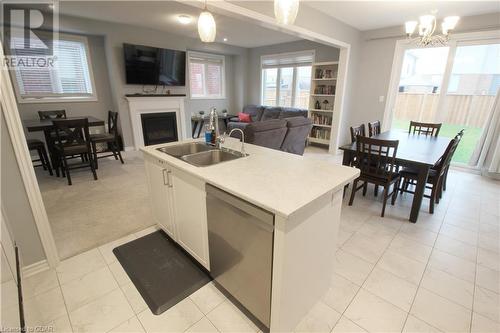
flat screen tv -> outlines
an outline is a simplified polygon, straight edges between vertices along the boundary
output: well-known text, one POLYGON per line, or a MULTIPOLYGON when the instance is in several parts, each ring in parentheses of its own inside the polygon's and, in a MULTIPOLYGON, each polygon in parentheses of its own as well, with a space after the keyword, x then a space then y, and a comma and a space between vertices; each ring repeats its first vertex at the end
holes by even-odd
POLYGON ((139 45, 123 44, 124 52, 126 76, 126 84, 178 86, 185 86, 185 80, 186 52, 182 51, 158 48, 139 45))

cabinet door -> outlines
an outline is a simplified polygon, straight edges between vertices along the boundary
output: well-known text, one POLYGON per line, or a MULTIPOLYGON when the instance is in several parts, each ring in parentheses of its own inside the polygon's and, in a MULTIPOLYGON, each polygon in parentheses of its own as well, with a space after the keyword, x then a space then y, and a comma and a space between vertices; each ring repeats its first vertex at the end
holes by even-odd
POLYGON ((172 212, 172 206, 171 189, 169 185, 168 165, 164 165, 160 166, 155 163, 150 161, 145 162, 148 179, 153 215, 158 225, 171 237, 175 240, 175 229, 174 220, 172 212))
POLYGON ((177 234, 177 242, 206 268, 209 269, 208 236, 206 206, 206 195, 204 182, 192 176, 174 168, 171 175, 174 207, 175 222, 177 234))

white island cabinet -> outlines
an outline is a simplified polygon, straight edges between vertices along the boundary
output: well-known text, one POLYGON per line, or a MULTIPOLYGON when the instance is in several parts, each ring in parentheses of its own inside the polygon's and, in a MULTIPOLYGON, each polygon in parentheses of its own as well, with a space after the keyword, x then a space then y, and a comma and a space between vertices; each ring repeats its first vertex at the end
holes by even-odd
POLYGON ((204 182, 172 166, 160 159, 151 157, 145 159, 146 170, 150 191, 153 215, 159 227, 163 230, 206 268, 209 269, 208 238, 205 197, 204 182))
MULTIPOLYGON (((259 307, 256 312, 266 312, 266 324, 272 332, 291 332, 316 303, 322 299, 331 287, 337 234, 339 229, 343 187, 359 175, 358 169, 336 165, 327 161, 313 159, 247 144, 246 151, 249 156, 205 167, 197 167, 156 149, 161 147, 181 144, 177 142, 141 148, 144 154, 154 216, 159 226, 194 258, 210 271, 210 246, 212 242, 207 230, 214 227, 213 221, 218 221, 212 213, 218 211, 216 205, 210 205, 207 218, 207 202, 213 203, 205 189, 214 187, 232 197, 271 215, 271 242, 268 255, 272 266, 270 275, 271 287, 267 289, 270 299, 265 308, 259 307)), ((241 229, 236 226, 226 233, 231 239, 222 239, 221 244, 230 240, 241 239, 245 253, 234 269, 244 273, 243 263, 254 262, 260 258, 251 258, 252 254, 261 252, 250 251, 245 242, 254 245, 250 234, 239 236, 233 234, 241 229)), ((216 271, 220 254, 215 245, 212 255, 212 269, 216 271)), ((248 270, 249 280, 256 273, 248 270)), ((219 210, 225 212, 232 211, 228 208, 219 210)), ((249 303, 247 310, 252 309, 249 303)), ((234 297, 239 300, 237 293, 234 297)))

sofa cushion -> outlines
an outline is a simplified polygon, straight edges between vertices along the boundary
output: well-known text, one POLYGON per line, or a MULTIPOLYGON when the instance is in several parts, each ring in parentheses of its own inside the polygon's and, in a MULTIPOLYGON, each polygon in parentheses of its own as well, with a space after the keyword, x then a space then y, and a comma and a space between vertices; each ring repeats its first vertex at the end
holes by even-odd
POLYGON ((303 117, 307 117, 308 115, 308 111, 304 109, 292 108, 287 107, 283 107, 279 117, 281 119, 287 118, 300 116, 303 117))
POLYGON ((259 132, 266 131, 278 128, 285 128, 286 126, 286 120, 274 119, 269 119, 271 120, 252 123, 246 128, 251 128, 255 132, 259 132))
POLYGON ((308 126, 313 123, 312 122, 311 119, 305 117, 299 116, 295 117, 291 117, 286 119, 287 123, 287 127, 290 128, 301 126, 305 126, 304 125, 308 126))
POLYGON ((287 132, 283 141, 282 145, 280 149, 283 151, 299 155, 303 155, 306 143, 306 139, 310 132, 312 127, 312 119, 306 118, 300 116, 298 117, 287 118, 287 132))
POLYGON ((248 105, 243 108, 243 113, 248 114, 251 116, 252 120, 252 122, 259 121, 260 121, 263 113, 264 107, 259 105, 248 105))
POLYGON ((261 121, 266 121, 272 119, 279 119, 282 109, 281 107, 265 107, 261 118, 261 121))
POLYGON ((249 143, 269 148, 276 149, 280 149, 287 131, 286 120, 272 119, 271 120, 263 121, 249 124, 245 129, 245 141, 249 143))

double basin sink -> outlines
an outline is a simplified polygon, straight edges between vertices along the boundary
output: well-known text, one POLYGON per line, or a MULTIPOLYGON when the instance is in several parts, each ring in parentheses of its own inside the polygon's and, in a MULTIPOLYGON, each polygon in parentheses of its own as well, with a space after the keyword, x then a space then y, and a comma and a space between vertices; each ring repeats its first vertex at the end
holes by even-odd
POLYGON ((223 162, 237 159, 246 156, 239 152, 226 149, 221 149, 199 142, 194 142, 190 143, 186 143, 164 147, 157 148, 157 150, 182 160, 192 165, 200 167, 214 165, 223 162))

